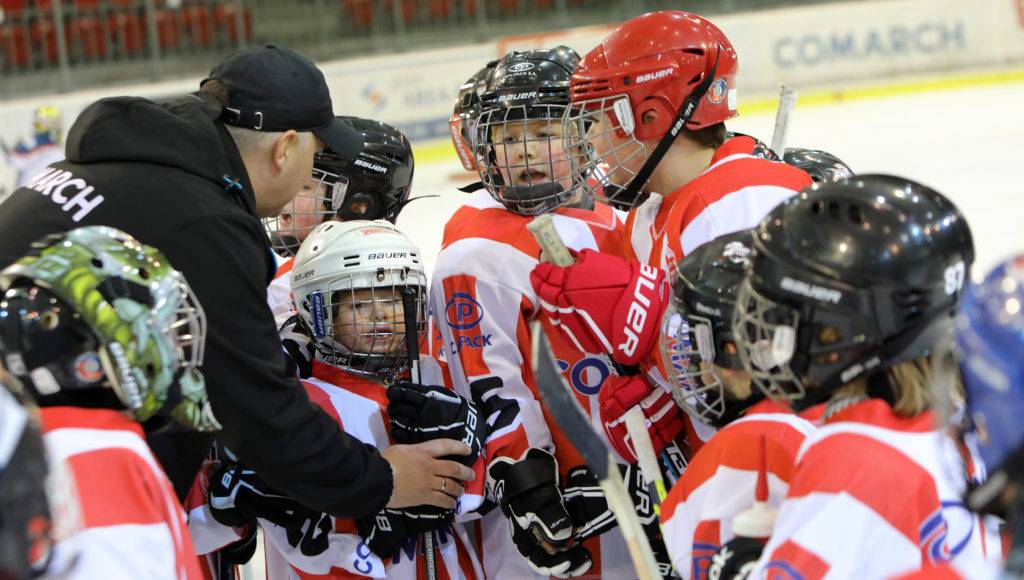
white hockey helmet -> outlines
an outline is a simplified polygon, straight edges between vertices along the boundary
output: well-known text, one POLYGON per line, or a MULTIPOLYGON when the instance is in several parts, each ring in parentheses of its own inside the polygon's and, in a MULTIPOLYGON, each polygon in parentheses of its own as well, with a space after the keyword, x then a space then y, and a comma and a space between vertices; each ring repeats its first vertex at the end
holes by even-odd
POLYGON ((409 367, 405 344, 406 329, 401 290, 409 286, 416 290, 416 329, 418 340, 425 335, 426 277, 417 247, 391 223, 385 220, 329 221, 315 228, 302 244, 296 255, 291 278, 292 293, 299 313, 306 325, 317 350, 326 362, 359 374, 378 376, 394 375, 409 367))

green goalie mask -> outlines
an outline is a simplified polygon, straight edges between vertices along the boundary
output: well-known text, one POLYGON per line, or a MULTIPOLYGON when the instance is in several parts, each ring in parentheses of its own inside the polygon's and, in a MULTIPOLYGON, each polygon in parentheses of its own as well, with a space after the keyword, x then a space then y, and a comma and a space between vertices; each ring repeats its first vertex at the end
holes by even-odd
POLYGON ((188 427, 205 432, 221 428, 211 410, 201 372, 206 330, 205 315, 185 279, 158 250, 142 244, 124 232, 94 225, 47 237, 34 244, 29 254, 0 273, 0 363, 35 396, 41 406, 57 404, 126 409, 140 422, 161 414, 169 416, 188 427))

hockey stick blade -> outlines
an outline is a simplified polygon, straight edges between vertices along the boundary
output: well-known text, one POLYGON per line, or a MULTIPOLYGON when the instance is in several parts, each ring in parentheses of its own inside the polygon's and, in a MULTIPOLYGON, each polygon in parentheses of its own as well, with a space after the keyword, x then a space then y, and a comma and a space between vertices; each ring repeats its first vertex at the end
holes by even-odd
POLYGON ((532 362, 535 379, 545 404, 555 421, 594 471, 608 503, 617 521, 639 578, 643 580, 660 578, 658 566, 649 542, 621 476, 608 448, 591 425, 590 420, 564 380, 553 356, 549 342, 539 321, 532 323, 532 362))

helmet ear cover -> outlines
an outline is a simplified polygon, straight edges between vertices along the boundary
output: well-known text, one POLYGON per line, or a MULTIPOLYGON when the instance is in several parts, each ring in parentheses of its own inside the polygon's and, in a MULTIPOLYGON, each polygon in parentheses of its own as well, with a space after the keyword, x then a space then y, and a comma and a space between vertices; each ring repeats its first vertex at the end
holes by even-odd
POLYGON ((635 137, 642 141, 650 141, 659 139, 667 133, 676 117, 676 113, 669 99, 661 90, 643 100, 635 109, 636 122, 635 137), (654 113, 653 118, 649 122, 645 121, 649 113, 654 113))

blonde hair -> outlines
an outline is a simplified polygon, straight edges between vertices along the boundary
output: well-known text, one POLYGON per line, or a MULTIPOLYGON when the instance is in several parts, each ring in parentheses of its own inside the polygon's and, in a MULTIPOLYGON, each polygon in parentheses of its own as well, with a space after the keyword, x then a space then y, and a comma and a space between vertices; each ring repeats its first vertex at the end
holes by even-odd
MULTIPOLYGON (((897 364, 885 370, 885 377, 892 389, 893 397, 892 409, 899 417, 912 417, 927 411, 943 399, 950 400, 961 400, 963 396, 963 389, 958 368, 952 353, 948 351, 933 354, 897 364)), ((866 379, 862 378, 839 389, 835 395, 854 396, 867 394, 868 383, 866 379)))

